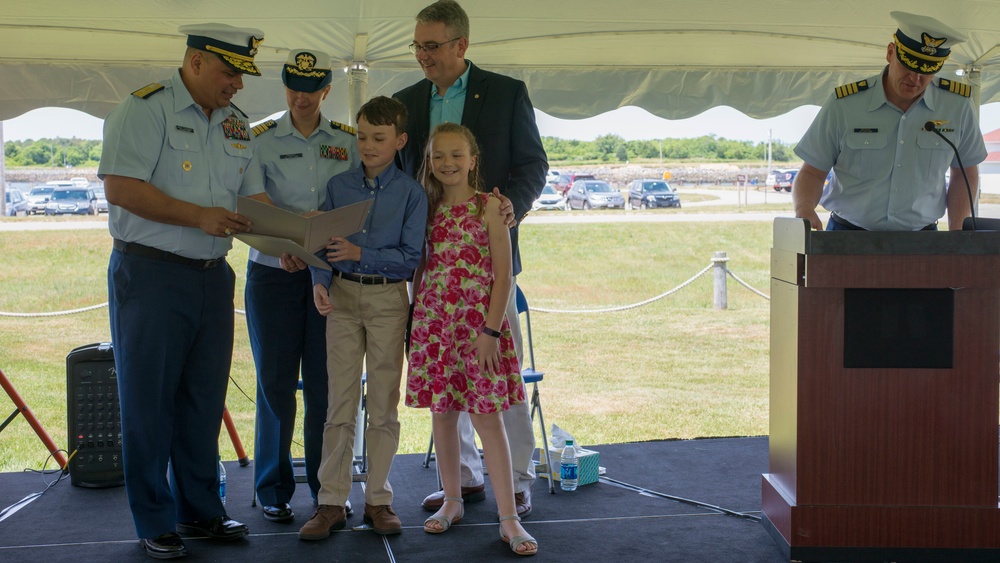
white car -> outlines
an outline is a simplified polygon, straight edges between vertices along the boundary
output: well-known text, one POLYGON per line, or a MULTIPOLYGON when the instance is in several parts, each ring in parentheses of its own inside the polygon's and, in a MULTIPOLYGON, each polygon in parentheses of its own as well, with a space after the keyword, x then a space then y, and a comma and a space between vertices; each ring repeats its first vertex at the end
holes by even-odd
POLYGON ((532 203, 532 210, 536 211, 542 209, 556 210, 565 209, 565 199, 552 184, 546 184, 543 188, 541 195, 532 203))
POLYGON ((554 183, 555 180, 558 180, 560 173, 558 170, 554 170, 550 169, 547 173, 546 182, 549 183, 554 183))

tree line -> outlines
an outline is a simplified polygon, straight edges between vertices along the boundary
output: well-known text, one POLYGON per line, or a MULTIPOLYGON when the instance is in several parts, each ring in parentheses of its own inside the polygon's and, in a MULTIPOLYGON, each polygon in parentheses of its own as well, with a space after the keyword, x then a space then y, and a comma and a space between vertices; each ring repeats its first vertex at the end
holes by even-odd
MULTIPOLYGON (((767 159, 767 144, 763 142, 729 140, 712 135, 695 138, 626 141, 620 136, 607 134, 590 141, 568 140, 555 137, 543 137, 542 141, 550 162, 622 162, 640 160, 657 160, 702 162, 707 161, 741 161, 752 160, 763 161, 767 159)), ((101 140, 68 139, 57 138, 36 140, 8 141, 4 144, 5 165, 9 167, 97 167, 103 146, 101 140)), ((781 162, 794 160, 793 145, 774 140, 771 148, 773 161, 781 162)))
MULTIPOLYGON (((549 162, 575 161, 622 162, 637 160, 703 161, 737 161, 754 160, 765 161, 767 157, 767 143, 731 140, 711 135, 694 138, 625 141, 621 136, 607 134, 590 141, 568 140, 552 137, 541 137, 549 162)), ((782 162, 794 160, 793 145, 773 140, 771 145, 772 161, 782 162)))
POLYGON ((92 167, 96 168, 100 160, 102 148, 102 141, 98 140, 70 139, 57 138, 55 139, 46 139, 15 141, 8 141, 4 143, 4 151, 5 163, 6 167, 92 167))

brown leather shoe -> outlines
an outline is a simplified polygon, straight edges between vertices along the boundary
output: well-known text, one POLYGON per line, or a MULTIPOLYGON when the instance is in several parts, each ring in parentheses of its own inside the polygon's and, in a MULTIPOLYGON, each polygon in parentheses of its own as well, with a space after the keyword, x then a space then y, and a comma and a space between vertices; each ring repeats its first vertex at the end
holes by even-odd
POLYGON ((366 503, 363 518, 365 523, 371 525, 373 531, 379 534, 384 535, 398 534, 402 532, 402 526, 400 520, 393 510, 390 505, 384 505, 374 506, 366 503))
POLYGON ((335 505, 319 505, 316 511, 310 519, 299 531, 299 540, 314 541, 325 539, 329 536, 331 531, 341 529, 345 527, 347 518, 344 507, 335 505))
POLYGON ((527 518, 532 512, 531 497, 531 493, 530 489, 523 492, 516 493, 514 496, 517 515, 521 518, 527 518))
MULTIPOLYGON (((485 483, 480 485, 468 487, 461 487, 461 495, 465 503, 471 503, 483 501, 486 497, 485 490, 485 483)), ((423 501, 421 505, 423 509, 431 512, 435 512, 441 508, 443 504, 445 495, 444 491, 440 490, 427 496, 423 501)))

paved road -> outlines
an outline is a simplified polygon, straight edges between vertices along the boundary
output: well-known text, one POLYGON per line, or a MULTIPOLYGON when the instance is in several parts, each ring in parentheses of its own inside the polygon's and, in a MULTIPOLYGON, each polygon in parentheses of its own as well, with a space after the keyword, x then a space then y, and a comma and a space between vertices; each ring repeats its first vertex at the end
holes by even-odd
MULTIPOLYGON (((699 194, 714 197, 704 201, 684 203, 683 209, 664 212, 626 211, 622 212, 540 211, 531 213, 525 220, 526 224, 637 222, 675 222, 772 221, 776 217, 792 217, 791 211, 754 211, 754 205, 785 203, 791 203, 790 193, 782 192, 749 190, 744 192, 734 190, 692 189, 681 189, 680 194, 699 194), (708 212, 704 209, 716 206, 736 206, 741 204, 740 210, 721 213, 708 212), (685 213, 686 209, 698 208, 698 213, 685 213)), ((0 219, 0 231, 45 230, 107 229, 107 220, 105 215, 96 221, 62 221, 22 219, 16 220, 0 219)), ((985 217, 1000 217, 1000 205, 995 204, 989 205, 983 204, 978 215, 985 217)))

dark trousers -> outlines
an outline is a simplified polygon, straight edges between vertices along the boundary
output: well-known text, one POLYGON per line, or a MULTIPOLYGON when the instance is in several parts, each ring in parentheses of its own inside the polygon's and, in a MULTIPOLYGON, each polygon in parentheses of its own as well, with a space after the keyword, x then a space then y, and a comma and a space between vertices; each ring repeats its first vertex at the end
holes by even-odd
POLYGON ((127 496, 139 538, 150 538, 175 530, 175 523, 207 520, 226 513, 219 497, 217 469, 218 442, 231 364, 234 326, 233 303, 235 275, 224 261, 209 269, 200 270, 193 267, 124 254, 117 250, 111 253, 108 270, 110 324, 118 380, 123 438, 123 460, 127 496))
POLYGON ((319 492, 317 473, 321 462, 323 433, 328 399, 326 356, 326 319, 318 313, 314 304, 309 271, 291 272, 249 261, 245 293, 246 315, 251 347, 256 365, 257 383, 255 450, 255 490, 262 505, 274 505, 291 501, 295 488, 293 465, 290 451, 295 428, 297 387, 300 376, 303 384, 304 424, 303 433, 307 482, 314 499, 319 492))

